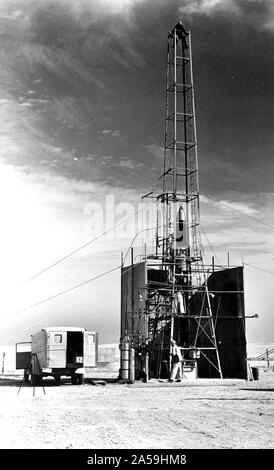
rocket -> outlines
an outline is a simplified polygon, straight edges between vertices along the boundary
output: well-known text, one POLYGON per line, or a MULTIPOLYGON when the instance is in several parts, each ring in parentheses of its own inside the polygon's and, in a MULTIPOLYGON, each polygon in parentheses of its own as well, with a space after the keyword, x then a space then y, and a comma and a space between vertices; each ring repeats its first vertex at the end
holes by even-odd
POLYGON ((180 206, 178 213, 178 219, 179 227, 179 231, 183 232, 184 222, 185 218, 184 213, 182 206, 180 206))
POLYGON ((184 210, 182 206, 180 206, 177 214, 176 221, 176 244, 177 248, 188 248, 189 246, 189 239, 188 228, 187 224, 184 210))

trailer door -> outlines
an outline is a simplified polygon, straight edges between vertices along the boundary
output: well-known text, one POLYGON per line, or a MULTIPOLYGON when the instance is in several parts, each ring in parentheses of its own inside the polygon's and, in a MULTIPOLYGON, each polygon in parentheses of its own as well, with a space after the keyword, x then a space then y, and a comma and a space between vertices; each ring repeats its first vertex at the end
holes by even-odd
POLYGON ((94 332, 84 332, 84 367, 95 367, 97 364, 97 354, 96 347, 97 343, 96 338, 97 340, 96 333, 94 332))
POLYGON ((55 330, 57 331, 50 331, 48 335, 48 367, 53 368, 66 368, 66 356, 67 338, 67 334, 65 331, 61 331, 55 330))

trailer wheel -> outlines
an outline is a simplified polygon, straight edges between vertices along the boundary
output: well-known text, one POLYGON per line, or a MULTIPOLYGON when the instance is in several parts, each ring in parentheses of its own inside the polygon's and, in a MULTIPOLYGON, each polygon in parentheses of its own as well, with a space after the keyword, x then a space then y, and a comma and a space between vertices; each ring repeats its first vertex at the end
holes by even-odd
POLYGON ((78 374, 77 383, 80 385, 82 385, 84 381, 84 375, 82 374, 78 374))
POLYGON ((71 375, 71 381, 72 385, 77 385, 78 381, 78 379, 77 374, 73 373, 71 375))
POLYGON ((56 386, 60 386, 60 377, 61 379, 60 375, 54 375, 55 383, 56 381, 56 386))

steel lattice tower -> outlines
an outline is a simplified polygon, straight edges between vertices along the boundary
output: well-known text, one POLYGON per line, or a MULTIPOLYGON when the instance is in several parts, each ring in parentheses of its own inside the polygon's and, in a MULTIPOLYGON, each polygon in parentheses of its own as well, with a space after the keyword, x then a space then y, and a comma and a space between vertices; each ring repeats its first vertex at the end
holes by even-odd
POLYGON ((194 95, 191 50, 191 34, 184 29, 182 24, 178 23, 172 32, 168 33, 166 87, 166 114, 165 137, 164 172, 162 176, 163 180, 163 193, 161 199, 165 204, 166 219, 165 230, 163 234, 163 255, 168 253, 170 241, 172 240, 175 257, 184 257, 187 270, 193 277, 192 283, 199 285, 201 281, 199 264, 202 260, 200 230, 198 166, 194 95), (186 225, 183 230, 178 226, 180 223, 186 225), (181 218, 178 218, 178 211, 181 207, 181 218))
MULTIPOLYGON (((169 330, 168 336, 173 338, 174 332, 186 351, 198 348, 200 332, 207 334, 209 342, 203 349, 216 350, 216 361, 214 365, 222 378, 214 325, 212 315, 210 298, 207 287, 207 277, 204 271, 200 227, 199 186, 195 111, 191 43, 191 33, 184 28, 180 21, 168 34, 167 45, 165 135, 164 156, 164 168, 162 176, 162 192, 156 196, 151 192, 146 197, 156 197, 162 220, 161 228, 157 227, 156 254, 146 257, 160 262, 162 271, 167 273, 167 284, 157 291, 148 286, 148 295, 147 310, 150 339, 152 343, 160 336, 164 337, 169 330), (195 312, 192 300, 194 293, 200 297, 201 308, 199 312, 195 312), (181 295, 184 306, 182 315, 178 314, 178 294, 181 295), (187 331, 186 337, 181 331, 187 331)), ((162 339, 162 344, 159 344, 160 364, 166 340, 162 339)))

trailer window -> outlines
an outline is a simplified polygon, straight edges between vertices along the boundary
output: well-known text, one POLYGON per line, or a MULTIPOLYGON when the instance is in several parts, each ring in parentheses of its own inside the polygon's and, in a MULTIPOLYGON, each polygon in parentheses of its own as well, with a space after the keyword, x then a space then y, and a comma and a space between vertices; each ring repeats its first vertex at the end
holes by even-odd
POLYGON ((62 335, 60 334, 55 334, 54 337, 54 343, 62 343, 62 335))
POLYGON ((89 336, 88 334, 88 344, 94 344, 94 335, 90 334, 89 336))

